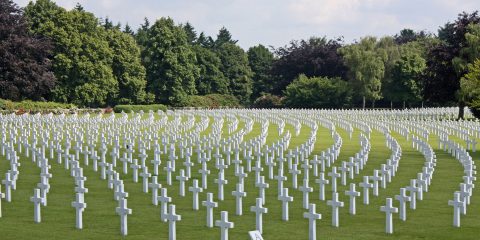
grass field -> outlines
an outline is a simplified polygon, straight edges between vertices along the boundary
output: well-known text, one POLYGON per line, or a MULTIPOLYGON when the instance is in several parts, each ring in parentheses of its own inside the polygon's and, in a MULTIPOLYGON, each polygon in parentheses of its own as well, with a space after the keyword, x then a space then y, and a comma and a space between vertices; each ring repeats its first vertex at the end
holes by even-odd
MULTIPOLYGON (((339 199, 345 203, 345 207, 340 209, 340 227, 331 227, 331 208, 323 201, 318 200, 318 186, 314 183, 315 178, 310 172, 310 186, 314 188, 314 192, 310 194, 310 202, 317 204, 317 212, 322 213, 322 220, 317 221, 317 239, 480 239, 480 191, 474 191, 466 216, 461 217, 461 228, 452 228, 453 208, 447 204, 462 181, 463 169, 459 162, 438 147, 438 136, 431 134, 429 141, 437 156, 437 164, 429 192, 425 193, 423 201, 418 201, 416 210, 407 209, 407 221, 403 222, 398 219, 398 214, 394 216, 394 235, 385 234, 385 214, 379 210, 385 203, 385 198, 399 194, 399 188, 407 186, 411 178, 416 178, 416 173, 420 171, 424 163, 423 155, 411 147, 411 143, 397 133, 392 131, 392 135, 397 139, 403 151, 398 172, 386 189, 380 189, 379 197, 370 196, 370 205, 362 205, 362 197, 357 198, 357 215, 348 215, 348 197, 343 194, 350 182, 359 183, 364 175, 372 175, 374 169, 379 169, 381 164, 385 163, 391 152, 386 146, 384 134, 373 130, 370 140, 371 146, 368 163, 361 173, 343 187, 338 181, 339 199)), ((84 167, 84 174, 88 178, 85 184, 90 192, 84 196, 88 206, 84 213, 84 230, 75 230, 75 209, 70 206, 74 198, 74 180, 66 170, 54 160, 50 160, 52 177, 50 181, 51 189, 48 195, 48 207, 42 207, 42 222, 38 224, 33 223, 33 205, 29 200, 33 193, 34 188, 40 179, 39 175, 40 171, 30 159, 20 153, 20 174, 17 184, 17 190, 13 192, 11 203, 2 202, 3 216, 0 220, 0 240, 11 239, 121 239, 119 216, 114 212, 118 202, 113 199, 113 191, 107 187, 107 181, 101 180, 99 172, 94 172, 91 167, 84 167)), ((263 217, 264 239, 308 239, 308 220, 303 217, 302 192, 291 188, 291 174, 285 173, 288 179, 283 185, 290 188, 289 193, 295 200, 290 204, 290 219, 287 223, 281 220, 281 202, 277 200, 277 180, 265 178, 271 186, 266 191, 266 206, 269 212, 263 217)), ((128 217, 128 235, 125 239, 168 239, 168 223, 161 222, 159 217, 160 207, 151 205, 151 194, 142 193, 142 183, 133 183, 130 170, 128 175, 121 175, 128 193, 128 207, 133 209, 133 214, 128 217)), ((187 189, 185 197, 179 197, 178 182, 173 178, 173 185, 167 186, 163 168, 166 162, 166 156, 162 155, 162 162, 159 180, 163 187, 168 187, 168 193, 182 218, 177 224, 177 239, 220 239, 220 229, 205 227, 206 210, 202 205, 199 211, 192 210, 192 194, 187 190, 193 179, 202 179, 198 171, 199 167, 195 153, 191 160, 196 163, 192 170, 192 176, 186 185, 187 189)), ((248 210, 254 205, 258 192, 254 185, 254 172, 250 173, 245 182, 246 197, 243 202, 243 216, 235 216, 235 199, 231 194, 238 179, 234 175, 234 167, 230 166, 225 172, 229 183, 225 187, 225 200, 219 203, 219 207, 214 209, 214 218, 219 219, 221 211, 229 211, 229 221, 235 222, 234 228, 229 230, 230 239, 248 239, 248 231, 255 230, 255 215, 248 210)), ((344 141, 339 159, 335 163, 336 167, 360 150, 359 132, 356 128, 351 140, 347 132, 337 127, 337 131, 344 141)), ((319 125, 315 147, 313 154, 318 154, 334 143, 329 130, 319 125)), ((304 125, 297 137, 292 125, 286 124, 285 130, 292 132, 291 149, 305 142, 310 133, 311 129, 304 125)), ((200 193, 200 201, 205 200, 207 192, 217 193, 217 186, 213 181, 217 176, 214 161, 210 161, 209 169, 213 172, 209 175, 208 189, 200 193)), ((267 140, 269 145, 279 138, 276 125, 270 122, 267 140)), ((9 165, 4 156, 0 156, 0 175, 3 180, 9 165)), ((253 129, 244 139, 244 142, 260 133, 260 122, 255 122, 253 129)), ((182 162, 179 158, 177 162, 177 172, 172 176, 177 176, 182 162)), ((153 149, 148 152, 148 165, 153 155, 153 149)), ((471 152, 470 154, 476 161, 480 154, 471 152)), ((208 134, 211 130, 210 126, 201 134, 208 134)), ((263 175, 267 177, 268 169, 265 165, 263 175)), ((240 120, 239 130, 246 124, 240 120)), ((117 171, 121 173, 121 164, 117 164, 117 171)), ((226 123, 222 134, 227 135, 226 123)), ((303 177, 299 176, 299 187, 303 177)), ((398 208, 398 201, 394 201, 394 205, 398 208)), ((111 161, 108 153, 106 161, 111 161)), ((327 191, 327 199, 332 195, 327 191)), ((362 189, 357 185, 357 192, 362 189)), ((211 117, 210 124, 214 121, 211 117)))

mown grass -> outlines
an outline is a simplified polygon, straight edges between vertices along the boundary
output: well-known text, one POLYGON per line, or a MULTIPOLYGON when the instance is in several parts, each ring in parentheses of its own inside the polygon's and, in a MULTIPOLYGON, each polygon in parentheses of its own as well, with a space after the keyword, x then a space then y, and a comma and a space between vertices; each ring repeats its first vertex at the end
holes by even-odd
MULTIPOLYGON (((340 200, 345 202, 345 207, 340 210, 340 227, 331 227, 331 210, 324 201, 318 200, 318 189, 310 172, 310 184, 315 190, 310 196, 310 202, 317 204, 317 212, 322 213, 322 220, 317 221, 317 239, 478 239, 480 232, 480 216, 479 191, 475 191, 466 216, 462 216, 461 228, 452 227, 453 210, 447 204, 462 181, 463 168, 455 159, 438 148, 437 138, 432 135, 429 141, 436 153, 438 159, 430 191, 424 194, 424 200, 417 202, 417 210, 407 210, 407 221, 403 222, 398 219, 398 214, 394 216, 394 235, 388 235, 384 233, 385 214, 379 210, 384 203, 386 197, 393 197, 421 170, 424 160, 422 155, 411 147, 411 143, 396 133, 392 133, 401 145, 403 153, 398 172, 386 189, 380 189, 380 197, 370 197, 370 205, 362 205, 361 197, 357 199, 357 216, 348 215, 348 198, 343 194, 347 187, 340 184, 338 189, 340 200)), ((10 204, 3 201, 3 218, 0 218, 0 239, 121 239, 119 218, 115 211, 117 203, 113 198, 113 191, 107 188, 107 182, 100 179, 100 172, 94 172, 91 167, 84 167, 84 173, 87 177, 86 185, 90 192, 84 197, 88 206, 84 213, 84 230, 75 230, 75 210, 70 206, 74 198, 74 182, 68 171, 51 159, 52 170, 51 188, 48 198, 48 207, 42 207, 42 223, 36 225, 33 221, 33 205, 29 200, 34 188, 39 180, 39 169, 21 153, 20 176, 10 204)), ((268 168, 264 165, 264 174, 270 185, 266 192, 268 214, 264 215, 264 239, 308 239, 308 220, 303 218, 302 193, 291 188, 291 175, 286 173, 288 180, 283 185, 290 188, 289 192, 294 198, 294 202, 290 204, 290 219, 287 223, 281 220, 281 202, 277 200, 277 181, 268 179, 268 168)), ((128 206, 133 209, 133 214, 128 217, 128 235, 125 239, 168 239, 168 224, 159 220, 159 207, 151 205, 151 194, 142 193, 142 183, 133 183, 130 170, 128 175, 121 175, 129 194, 128 206)), ((237 181, 233 165, 225 171, 229 183, 225 187, 225 198, 214 211, 214 218, 218 220, 221 211, 229 211, 229 220, 236 225, 229 231, 230 239, 248 239, 248 231, 255 230, 255 215, 248 210, 254 203, 259 191, 254 186, 254 172, 250 173, 245 182, 246 197, 243 202, 243 216, 235 216, 235 199, 231 194, 237 181)), ((206 228, 205 223, 206 212, 204 206, 198 211, 192 210, 192 195, 187 190, 185 198, 178 195, 179 184, 175 179, 172 186, 167 186, 165 174, 160 174, 159 179, 172 198, 182 219, 177 225, 177 239, 220 239, 220 232, 219 228, 206 228)), ((385 145, 385 137, 380 132, 374 131, 371 137, 371 150, 368 163, 362 172, 349 182, 359 183, 364 175, 372 175, 374 169, 379 169, 381 164, 385 163, 391 152, 385 145)), ((340 156, 334 166, 338 166, 359 151, 359 130, 356 128, 351 140, 343 129, 336 128, 344 140, 340 156)), ((329 147, 333 142, 328 130, 319 126, 314 155, 329 147)), ((299 136, 295 136, 293 127, 287 124, 285 129, 292 133, 290 149, 304 143, 311 130, 304 125, 299 136)), ((212 173, 208 178, 208 189, 200 194, 200 201, 205 200, 207 192, 217 193, 217 186, 213 180, 218 177, 212 160, 209 167, 212 173)), ((278 138, 277 126, 271 123, 267 140, 268 145, 278 138)), ((0 176, 3 178, 9 166, 4 156, 0 156, 0 176)), ((200 165, 196 164, 192 170, 192 176, 186 186, 190 186, 193 179, 202 179, 198 171, 200 165)), ((244 140, 257 136, 260 132, 260 123, 255 123, 253 130, 244 140)), ((177 161, 177 172, 173 176, 177 176, 181 161, 177 161)), ((470 153, 476 160, 480 153, 470 153)), ((162 156, 162 170, 167 156, 162 156)), ((121 172, 121 164, 117 164, 117 171, 121 172)), ((191 160, 197 163, 195 153, 191 160)), ((203 134, 207 134, 212 129, 208 128, 203 134)), ((298 176, 300 186, 302 176, 298 176)), ((151 150, 147 155, 154 156, 151 150)), ((240 122, 239 129, 245 124, 240 122)), ((225 123, 224 136, 227 133, 225 123)), ((327 197, 332 195, 327 191, 327 197)), ((357 190, 361 190, 357 184, 357 190)))

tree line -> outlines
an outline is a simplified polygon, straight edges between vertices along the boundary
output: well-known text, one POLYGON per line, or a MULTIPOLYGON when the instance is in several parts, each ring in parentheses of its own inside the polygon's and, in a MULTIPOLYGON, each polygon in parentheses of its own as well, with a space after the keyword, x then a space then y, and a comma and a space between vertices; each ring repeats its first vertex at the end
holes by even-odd
POLYGON ((78 4, 73 10, 66 10, 50 0, 39 0, 29 3, 23 10, 9 0, 0 0, 0 98, 15 100, 27 99, 56 101, 90 107, 112 106, 118 104, 147 104, 160 103, 172 106, 188 106, 192 97, 219 94, 236 98, 243 106, 272 107, 344 108, 370 106, 375 107, 452 106, 469 106, 474 110, 480 106, 480 17, 477 11, 460 13, 456 19, 443 25, 436 34, 403 28, 397 35, 379 38, 367 36, 347 45, 341 38, 312 37, 302 40, 294 40, 282 47, 275 48, 259 45, 251 47, 246 51, 239 46, 226 27, 222 27, 214 38, 202 32, 198 33, 191 23, 175 23, 173 19, 163 17, 152 22, 145 18, 144 23, 135 31, 128 25, 122 26, 107 18, 101 19, 86 11, 78 4))

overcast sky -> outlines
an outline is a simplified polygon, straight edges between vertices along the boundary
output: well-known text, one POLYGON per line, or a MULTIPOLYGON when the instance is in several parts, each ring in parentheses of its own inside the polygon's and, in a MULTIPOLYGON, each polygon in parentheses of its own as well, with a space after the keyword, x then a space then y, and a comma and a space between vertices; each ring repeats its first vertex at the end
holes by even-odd
MULTIPOLYGON (((465 11, 470 12, 480 9, 480 0, 56 0, 57 4, 68 9, 73 8, 78 1, 88 11, 92 12, 98 17, 104 18, 108 16, 113 22, 128 23, 135 29, 143 22, 144 17, 148 17, 152 23, 154 19, 166 16, 170 16, 178 23, 190 22, 196 29, 198 33, 203 31, 210 35, 214 36, 223 25, 232 33, 234 39, 239 39, 239 45, 245 48, 259 44, 270 45, 276 47, 283 46, 293 39, 304 39, 314 36, 326 36, 330 38, 343 36, 347 43, 367 35, 381 36, 394 34, 405 28, 410 28, 416 30, 425 30, 436 33, 438 27, 449 21, 453 21, 460 12, 465 11)), ((21 7, 25 6, 30 0, 13 0, 21 7)))

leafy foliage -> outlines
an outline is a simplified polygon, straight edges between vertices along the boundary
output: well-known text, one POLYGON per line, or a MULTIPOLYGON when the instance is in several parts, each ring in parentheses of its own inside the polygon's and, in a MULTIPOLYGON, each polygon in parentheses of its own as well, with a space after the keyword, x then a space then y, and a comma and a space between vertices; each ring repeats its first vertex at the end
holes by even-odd
POLYGON ((385 54, 380 54, 377 50, 377 41, 375 37, 365 37, 357 44, 353 44, 339 49, 339 52, 344 56, 345 62, 349 69, 349 78, 353 87, 358 95, 366 99, 374 101, 381 98, 381 83, 385 73, 384 59, 386 58, 385 54))
POLYGON ((51 70, 51 61, 47 58, 51 55, 52 45, 47 39, 36 37, 28 32, 28 26, 21 9, 10 0, 0 0, 0 97, 17 101, 24 99, 31 99, 38 100, 44 98, 48 98, 49 93, 55 84, 55 77, 51 70))
POLYGON ((196 94, 195 81, 199 75, 199 69, 195 64, 196 60, 195 55, 187 41, 187 36, 182 27, 176 26, 171 18, 161 18, 154 23, 148 30, 147 35, 148 40, 144 44, 143 62, 147 72, 147 87, 149 91, 155 94, 157 102, 164 103, 169 103, 175 106, 183 106, 188 100, 188 95, 196 94))
POLYGON ((273 64, 274 58, 273 54, 263 45, 260 45, 249 48, 247 52, 248 57, 249 65, 253 73, 252 79, 253 83, 253 87, 252 96, 253 99, 259 97, 263 93, 267 93, 272 92, 274 83, 273 78, 271 74, 271 69, 273 64))
POLYGON ((149 110, 156 112, 159 110, 166 112, 167 108, 165 105, 161 104, 152 104, 150 105, 117 105, 113 108, 114 112, 120 113, 122 111, 126 113, 143 111, 146 112, 151 111, 149 110))
POLYGON ((346 77, 347 69, 344 63, 344 60, 337 50, 342 47, 341 43, 341 39, 337 39, 327 40, 325 37, 319 38, 314 37, 307 40, 293 41, 289 45, 275 50, 275 54, 279 57, 273 64, 272 68, 272 72, 275 78, 274 88, 272 92, 274 94, 281 94, 284 89, 300 74, 304 74, 309 77, 313 77, 317 76, 324 77, 337 77, 344 78, 346 77))
POLYGON ((352 96, 352 90, 347 82, 339 78, 315 77, 310 78, 302 74, 289 85, 286 89, 284 103, 286 107, 301 108, 335 108, 350 107, 352 96))
POLYGON ((240 100, 240 102, 244 104, 250 102, 250 97, 252 93, 252 72, 248 64, 248 59, 246 54, 243 49, 236 45, 232 43, 223 43, 217 51, 217 53, 219 56, 222 64, 220 69, 229 81, 228 86, 228 92, 240 100))

